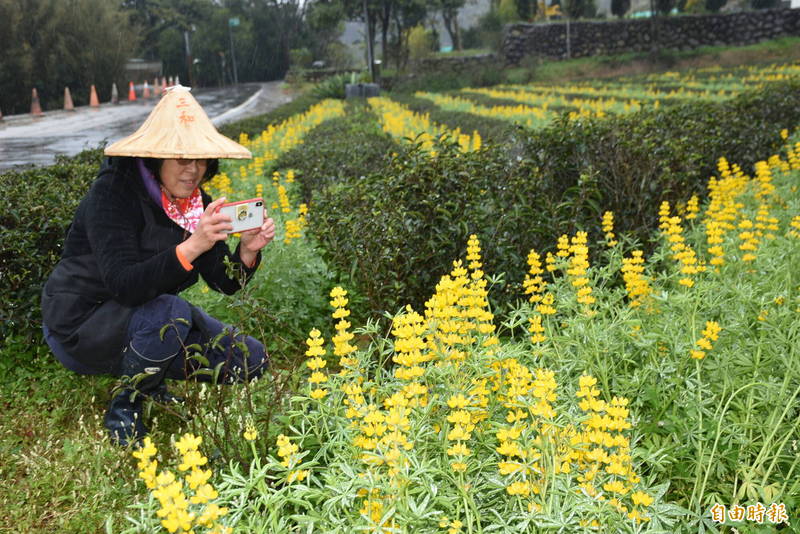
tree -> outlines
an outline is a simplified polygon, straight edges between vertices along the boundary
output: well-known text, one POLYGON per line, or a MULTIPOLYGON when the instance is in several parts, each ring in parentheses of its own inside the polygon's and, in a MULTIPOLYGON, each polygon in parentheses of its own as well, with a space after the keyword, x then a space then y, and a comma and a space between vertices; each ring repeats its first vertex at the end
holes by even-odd
POLYGON ((654 0, 656 12, 662 15, 667 15, 675 8, 676 4, 676 0, 654 0))
POLYGON ((342 33, 345 16, 345 7, 341 2, 333 0, 318 0, 307 5, 306 12, 306 21, 310 35, 314 36, 308 47, 316 58, 326 57, 330 48, 342 33))
POLYGON ((458 19, 459 10, 465 5, 465 0, 438 0, 434 5, 441 13, 444 26, 450 37, 454 50, 462 50, 461 34, 458 19))
POLYGON ((517 11, 521 20, 526 21, 531 21, 536 17, 538 9, 538 4, 537 0, 516 0, 517 11))
POLYGON ((0 41, 3 53, 0 57, 0 108, 7 114, 24 112, 29 109, 31 87, 37 87, 44 109, 61 107, 64 87, 69 87, 77 103, 88 102, 89 86, 94 83, 103 98, 108 96, 112 83, 122 75, 125 63, 137 45, 137 36, 132 30, 128 15, 114 3, 105 0, 0 0, 0 41))
POLYGON ((504 24, 515 22, 519 20, 519 14, 516 3, 516 0, 500 0, 498 8, 498 13, 500 18, 504 24))
POLYGON ((560 3, 564 13, 571 19, 586 18, 591 18, 595 16, 597 9, 594 0, 565 0, 560 3))
POLYGON ((412 60, 418 60, 423 59, 429 56, 432 50, 432 44, 433 40, 431 32, 421 25, 418 25, 411 29, 408 39, 409 55, 412 60))
POLYGON ((611 10, 612 14, 620 18, 622 18, 629 10, 631 6, 631 0, 611 0, 611 10))
POLYGON ((412 28, 423 23, 427 15, 427 2, 423 0, 397 0, 395 8, 393 12, 393 20, 394 40, 393 44, 395 64, 399 70, 403 70, 407 64, 408 56, 408 36, 412 28))

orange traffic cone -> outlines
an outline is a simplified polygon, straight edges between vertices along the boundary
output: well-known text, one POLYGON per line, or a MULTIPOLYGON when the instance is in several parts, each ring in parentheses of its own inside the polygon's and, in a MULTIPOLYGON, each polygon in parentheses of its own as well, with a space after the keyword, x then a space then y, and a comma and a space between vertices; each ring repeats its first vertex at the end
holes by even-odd
POLYGON ((119 104, 119 94, 116 83, 112 83, 111 99, 111 103, 114 104, 119 104))
POLYGON ((176 84, 174 82, 173 80, 173 77, 170 76, 168 80, 168 86, 170 87, 176 84))
POLYGON ((150 93, 150 89, 147 81, 144 82, 143 93, 143 98, 148 99, 149 99, 151 95, 150 93))
POLYGON ((174 79, 174 85, 180 85, 180 82, 179 77, 177 74, 174 79))
POLYGON ((64 95, 64 111, 75 111, 75 109, 69 88, 65 86, 64 95))
POLYGON ((162 76, 161 81, 161 90, 162 96, 166 91, 167 86, 166 79, 166 78, 162 76))
POLYGON ((158 77, 155 77, 153 81, 153 96, 155 96, 159 93, 160 85, 158 81, 158 77))
POLYGON ((95 108, 99 107, 99 101, 95 86, 95 85, 92 84, 90 88, 90 101, 89 103, 90 107, 94 107, 95 108))
POLYGON ((31 115, 38 116, 44 115, 43 114, 39 100, 37 89, 33 88, 32 92, 31 115))
POLYGON ((134 83, 131 81, 129 84, 128 101, 132 102, 137 100, 137 98, 135 90, 134 83))

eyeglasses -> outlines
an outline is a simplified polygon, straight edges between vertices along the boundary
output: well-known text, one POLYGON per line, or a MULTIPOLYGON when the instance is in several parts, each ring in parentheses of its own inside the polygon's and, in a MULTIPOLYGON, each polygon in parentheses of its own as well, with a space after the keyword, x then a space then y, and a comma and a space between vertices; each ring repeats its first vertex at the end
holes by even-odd
POLYGON ((200 167, 204 167, 208 165, 208 159, 176 159, 177 163, 181 166, 188 166, 195 163, 200 167))

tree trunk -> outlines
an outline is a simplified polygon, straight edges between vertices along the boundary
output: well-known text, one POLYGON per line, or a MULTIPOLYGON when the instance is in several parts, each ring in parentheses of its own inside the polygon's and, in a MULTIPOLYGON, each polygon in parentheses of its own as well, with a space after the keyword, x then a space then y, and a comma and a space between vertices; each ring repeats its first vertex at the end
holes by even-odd
POLYGON ((452 45, 454 49, 458 49, 456 45, 459 40, 457 28, 457 17, 453 17, 453 13, 450 9, 444 8, 442 11, 442 15, 444 26, 451 40, 452 45))
POLYGON ((462 50, 460 27, 458 20, 458 11, 457 9, 454 17, 453 17, 455 32, 454 49, 460 51, 462 50))
POLYGON ((382 56, 382 62, 388 65, 388 59, 389 55, 387 51, 388 47, 388 35, 391 23, 391 4, 384 1, 381 14, 381 34, 382 56))

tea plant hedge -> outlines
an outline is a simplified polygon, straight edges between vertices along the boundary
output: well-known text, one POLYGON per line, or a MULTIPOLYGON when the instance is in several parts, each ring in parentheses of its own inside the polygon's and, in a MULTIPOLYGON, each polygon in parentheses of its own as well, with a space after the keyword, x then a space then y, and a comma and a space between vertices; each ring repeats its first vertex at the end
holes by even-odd
POLYGON ((52 166, 0 175, 0 194, 5 204, 0 215, 0 301, 4 303, 0 311, 0 339, 13 331, 27 332, 37 328, 40 320, 39 299, 42 284, 60 257, 63 240, 75 210, 96 174, 102 156, 100 150, 88 150, 73 158, 59 157, 52 166))
POLYGON ((360 179, 343 177, 340 182, 318 192, 311 211, 311 231, 323 247, 330 263, 343 271, 351 273, 360 293, 364 294, 373 310, 396 309, 407 301, 419 306, 438 278, 448 271, 451 259, 466 245, 468 235, 476 232, 488 237, 484 244, 489 273, 524 273, 527 252, 532 248, 548 250, 544 237, 594 226, 605 209, 614 211, 619 229, 641 239, 656 227, 657 215, 652 208, 664 200, 684 199, 702 190, 719 157, 733 153, 746 170, 762 155, 774 151, 780 143, 779 130, 800 124, 800 82, 774 84, 722 103, 696 102, 622 116, 559 121, 542 130, 522 131, 500 151, 488 144, 483 150, 466 154, 444 143, 435 158, 417 148, 400 152, 387 167, 360 179))

